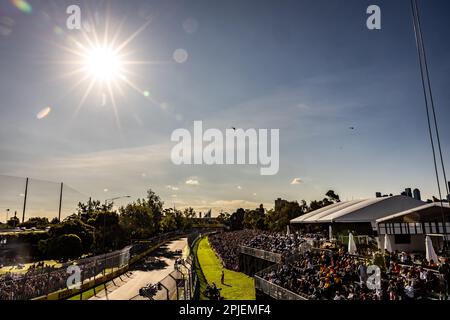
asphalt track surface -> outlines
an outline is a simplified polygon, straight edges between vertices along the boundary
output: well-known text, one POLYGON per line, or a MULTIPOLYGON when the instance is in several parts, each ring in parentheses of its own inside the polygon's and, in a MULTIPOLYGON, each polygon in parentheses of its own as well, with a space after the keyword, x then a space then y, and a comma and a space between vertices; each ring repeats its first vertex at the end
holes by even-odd
MULTIPOLYGON (((140 300, 145 298, 139 296, 139 289, 149 284, 155 284, 161 281, 173 271, 175 260, 182 255, 175 253, 179 250, 184 250, 187 245, 187 238, 181 238, 167 243, 158 249, 146 258, 148 260, 153 260, 152 266, 150 268, 142 265, 143 264, 138 264, 126 274, 116 279, 107 286, 107 289, 100 292, 89 300, 140 300)), ((160 298, 164 299, 166 297, 155 297, 156 299, 160 298)))

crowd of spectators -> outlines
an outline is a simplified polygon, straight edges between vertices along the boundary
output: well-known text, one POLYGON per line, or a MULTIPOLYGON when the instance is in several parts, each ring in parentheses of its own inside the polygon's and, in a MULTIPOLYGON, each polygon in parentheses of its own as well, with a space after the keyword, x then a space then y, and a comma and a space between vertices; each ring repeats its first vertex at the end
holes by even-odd
POLYGON ((41 268, 31 268, 25 273, 8 273, 0 276, 0 300, 24 300, 38 297, 50 292, 56 291, 65 287, 68 275, 66 269, 62 268, 57 269, 49 266, 45 266, 41 268))
POLYGON ((257 235, 249 241, 246 241, 244 245, 253 248, 267 251, 280 254, 286 257, 292 254, 295 254, 301 245, 305 243, 317 244, 324 239, 323 235, 317 233, 313 234, 288 233, 271 233, 265 232, 257 235))
POLYGON ((279 233, 255 230, 250 230, 247 229, 238 231, 220 233, 209 236, 209 242, 222 261, 225 267, 239 272, 239 258, 240 246, 243 246, 279 254, 286 257, 296 253, 302 244, 308 243, 312 246, 319 246, 320 242, 327 238, 319 233, 307 233, 303 234, 297 233, 279 233))
MULTIPOLYGON (((30 266, 26 272, 9 272, 0 276, 0 300, 27 300, 39 297, 68 287, 67 279, 72 274, 68 272, 68 268, 69 264, 57 267, 47 265, 42 262, 30 266)), ((96 258, 90 258, 80 261, 76 264, 80 269, 82 282, 89 280, 100 274, 106 269, 119 266, 122 257, 118 255, 112 257, 108 257, 106 262, 101 255, 96 258)))
POLYGON ((318 300, 396 300, 419 299, 434 297, 446 299, 448 292, 448 262, 442 264, 441 272, 419 266, 407 266, 393 260, 389 262, 389 266, 386 271, 381 273, 380 286, 377 287, 368 274, 368 265, 372 263, 367 259, 363 259, 359 257, 346 254, 342 250, 336 251, 315 250, 300 255, 292 262, 279 265, 268 271, 264 271, 261 275, 263 279, 286 289, 307 299, 318 300))
POLYGON ((209 236, 209 243, 220 258, 225 268, 233 270, 238 271, 239 267, 239 257, 240 247, 261 233, 261 231, 253 230, 240 230, 242 231, 237 231, 215 234, 209 236))

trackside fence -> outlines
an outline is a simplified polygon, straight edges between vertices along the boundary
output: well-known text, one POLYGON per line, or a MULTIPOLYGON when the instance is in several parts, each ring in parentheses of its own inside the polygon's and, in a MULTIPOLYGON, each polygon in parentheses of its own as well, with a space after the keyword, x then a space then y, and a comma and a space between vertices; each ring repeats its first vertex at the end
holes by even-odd
MULTIPOLYGON (((194 244, 203 236, 199 233, 195 232, 188 235, 187 240, 188 244, 187 249, 182 257, 176 261, 173 271, 154 286, 157 288, 156 294, 150 299, 155 300, 194 300, 198 297, 199 283, 198 277, 195 271, 195 255, 193 251, 194 244)), ((143 298, 138 296, 133 299, 141 299, 143 298)))

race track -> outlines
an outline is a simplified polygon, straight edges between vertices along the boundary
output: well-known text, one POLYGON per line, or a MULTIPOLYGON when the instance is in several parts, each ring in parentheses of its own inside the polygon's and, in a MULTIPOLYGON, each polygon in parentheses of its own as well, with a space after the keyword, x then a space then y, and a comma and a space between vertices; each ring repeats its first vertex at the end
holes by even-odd
POLYGON ((187 238, 179 238, 181 239, 174 240, 164 245, 146 258, 149 259, 155 258, 157 262, 153 268, 144 268, 138 264, 129 272, 119 278, 123 280, 114 281, 116 285, 108 285, 107 290, 102 291, 89 300, 136 300, 145 299, 139 296, 139 289, 150 283, 155 284, 159 282, 171 273, 174 269, 175 260, 182 255, 176 253, 177 250, 184 250, 187 245, 187 238))

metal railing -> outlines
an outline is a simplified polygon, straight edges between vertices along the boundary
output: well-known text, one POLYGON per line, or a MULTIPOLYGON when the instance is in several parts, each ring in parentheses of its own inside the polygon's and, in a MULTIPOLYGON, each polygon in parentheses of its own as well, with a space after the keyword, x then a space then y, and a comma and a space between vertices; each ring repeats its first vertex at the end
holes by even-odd
POLYGON ((282 262, 282 255, 277 253, 267 251, 244 246, 240 246, 240 252, 247 255, 255 257, 261 259, 276 263, 278 263, 282 262))
POLYGON ((255 282, 255 289, 259 290, 272 298, 278 300, 309 300, 304 297, 294 293, 288 290, 266 280, 257 275, 256 274, 254 278, 255 282))

